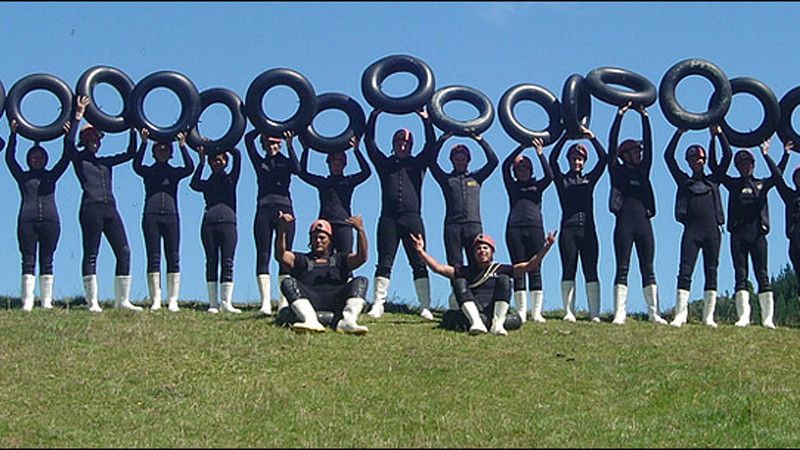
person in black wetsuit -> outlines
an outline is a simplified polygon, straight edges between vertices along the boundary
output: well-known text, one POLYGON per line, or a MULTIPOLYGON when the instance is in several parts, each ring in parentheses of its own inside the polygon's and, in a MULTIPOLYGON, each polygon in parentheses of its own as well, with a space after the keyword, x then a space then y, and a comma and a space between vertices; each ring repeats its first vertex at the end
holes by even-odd
POLYGON ((345 152, 329 153, 325 159, 330 173, 326 178, 308 172, 309 147, 303 145, 303 152, 300 159, 300 166, 299 177, 304 181, 318 190, 320 207, 318 217, 329 222, 333 229, 332 241, 333 251, 351 253, 353 244, 353 227, 346 221, 351 215, 351 201, 354 189, 369 178, 371 170, 364 156, 358 147, 359 143, 358 138, 353 137, 350 142, 354 150, 354 154, 359 165, 359 172, 352 175, 344 175, 344 170, 347 164, 347 156, 345 152))
POLYGON ((675 159, 675 151, 681 136, 686 130, 677 129, 664 154, 667 166, 678 187, 676 195, 675 212, 676 220, 685 226, 681 242, 680 261, 676 294, 676 314, 670 325, 679 327, 686 323, 692 276, 699 251, 703 250, 705 280, 703 308, 703 324, 716 328, 713 318, 717 295, 717 273, 720 245, 720 228, 725 222, 719 190, 719 184, 724 172, 722 168, 727 167, 731 158, 731 150, 726 138, 718 125, 713 125, 709 127, 711 138, 710 148, 714 146, 715 139, 719 139, 722 147, 722 158, 718 165, 714 153, 709 154, 708 163, 712 174, 706 175, 704 171, 707 156, 704 148, 697 144, 690 145, 686 150, 685 157, 692 171, 690 176, 680 170, 675 159))
POLYGON ((206 257, 206 279, 210 313, 226 312, 231 313, 242 313, 232 305, 233 280, 233 266, 238 236, 236 217, 236 190, 241 171, 241 152, 236 148, 224 151, 217 151, 208 157, 212 172, 208 179, 202 180, 202 173, 205 166, 206 154, 204 146, 199 146, 197 150, 199 155, 199 162, 190 183, 192 189, 202 193, 205 201, 205 208, 201 228, 201 238, 206 257), (230 153, 234 159, 230 173, 225 171, 230 153))
POLYGON ((611 191, 609 201, 609 209, 617 217, 614 232, 614 246, 616 261, 616 274, 614 284, 614 324, 624 324, 626 317, 626 306, 628 286, 627 281, 632 248, 636 245, 642 282, 643 295, 647 308, 649 320, 657 324, 668 323, 658 314, 658 293, 654 268, 655 244, 651 220, 656 215, 656 204, 650 177, 652 165, 652 133, 648 116, 643 106, 637 109, 642 121, 642 141, 626 140, 618 145, 620 128, 623 117, 630 107, 630 103, 619 108, 610 132, 609 141, 608 169, 611 183, 611 191))
MULTIPOLYGON (((68 152, 82 189, 82 196, 79 217, 83 241, 83 252, 82 271, 85 296, 91 312, 100 312, 97 289, 96 266, 102 234, 106 237, 116 257, 116 264, 114 288, 115 307, 131 310, 141 310, 142 308, 131 303, 129 299, 131 278, 130 271, 130 250, 124 226, 116 207, 112 182, 112 168, 133 159, 136 151, 136 131, 131 129, 127 151, 113 156, 97 157, 104 134, 89 124, 80 129, 78 146, 85 149, 79 153, 71 141, 65 148, 68 152)), ((75 125, 82 117, 89 98, 82 95, 78 100, 75 125)))
MULTIPOLYGON (((279 210, 293 215, 293 205, 289 189, 292 175, 299 174, 299 163, 292 144, 294 133, 288 130, 283 133, 288 156, 280 154, 281 138, 268 135, 257 130, 252 130, 245 135, 245 142, 247 153, 255 171, 258 185, 257 210, 254 221, 253 230, 256 246, 256 274, 261 306, 259 313, 269 316, 272 312, 270 296, 271 286, 269 267, 274 235, 277 229, 279 210), (263 157, 256 151, 255 138, 260 134, 260 144, 265 153, 263 157)), ((294 237, 294 223, 289 223, 287 230, 287 244, 291 247, 294 237)), ((289 305, 279 289, 277 310, 289 305)), ((289 275, 285 269, 280 268, 278 278, 279 282, 289 275)))
POLYGON ((369 279, 363 276, 352 277, 352 272, 367 261, 367 241, 362 222, 361 216, 350 216, 347 221, 357 232, 357 252, 332 252, 332 225, 323 219, 318 219, 312 223, 309 233, 311 251, 306 253, 292 252, 286 246, 286 227, 295 220, 290 214, 281 213, 276 239, 275 254, 277 260, 290 271, 290 276, 281 282, 280 288, 289 301, 292 310, 300 321, 293 323, 293 329, 297 332, 324 332, 325 328, 318 320, 317 311, 329 311, 340 317, 335 328, 337 332, 349 334, 367 334, 368 328, 357 323, 358 316, 364 308, 369 279))
MULTIPOLYGON (((513 264, 525 261, 542 249, 545 241, 544 225, 542 214, 542 196, 546 188, 552 183, 553 177, 552 171, 543 153, 543 141, 537 138, 532 140, 530 145, 520 145, 503 161, 502 170, 504 184, 509 197, 510 206, 506 229, 506 243, 513 264), (531 159, 521 153, 530 146, 534 147, 544 174, 539 180, 533 178, 533 165, 531 159)), ((541 313, 543 298, 541 271, 540 265, 527 274, 529 287, 532 321, 546 322, 541 313)), ((514 278, 514 300, 522 322, 526 322, 527 310, 527 296, 525 277, 514 278)))
POLYGON ((789 243, 789 255, 795 274, 800 273, 800 166, 794 169, 791 177, 794 184, 794 188, 790 188, 784 180, 784 172, 789 160, 790 151, 794 149, 794 144, 792 140, 787 140, 784 144, 784 153, 777 167, 774 162, 767 153, 768 149, 762 146, 762 151, 772 174, 776 179, 776 186, 779 194, 785 205, 785 233, 789 243))
POLYGON ((607 157, 604 149, 595 136, 588 128, 581 126, 582 137, 590 140, 598 156, 598 161, 593 169, 584 175, 583 170, 589 153, 582 143, 572 144, 566 154, 571 169, 566 173, 562 173, 558 161, 562 148, 570 137, 565 133, 552 150, 549 160, 562 211, 559 245, 562 267, 562 279, 561 283, 562 301, 565 312, 564 321, 574 322, 575 282, 578 259, 580 259, 586 284, 586 292, 590 321, 599 322, 600 302, 600 285, 597 272, 599 248, 595 226, 593 194, 595 186, 605 170, 607 157))
POLYGON ((425 251, 424 238, 420 235, 412 236, 417 253, 434 272, 451 280, 456 298, 460 308, 470 324, 469 333, 474 335, 490 332, 495 335, 506 336, 507 332, 504 326, 509 307, 509 301, 511 293, 511 279, 522 277, 541 264, 543 259, 555 241, 555 232, 549 232, 542 249, 526 261, 513 264, 501 264, 493 261, 495 246, 492 238, 481 233, 474 238, 472 249, 474 265, 441 265, 425 251), (489 331, 480 316, 481 313, 492 318, 489 331))
POLYGON ((143 179, 145 187, 145 200, 142 219, 142 225, 147 257, 147 281, 152 310, 161 309, 160 264, 162 239, 164 244, 167 267, 167 285, 168 309, 174 312, 179 310, 178 299, 180 280, 179 254, 180 224, 177 201, 177 189, 181 180, 193 174, 194 166, 185 144, 185 133, 178 133, 176 137, 183 162, 183 167, 174 167, 168 163, 173 154, 172 142, 157 142, 152 144, 152 152, 155 163, 149 166, 142 165, 150 131, 144 128, 140 130, 141 144, 133 163, 134 172, 143 179))
MULTIPOLYGON (((10 172, 17 183, 21 197, 21 202, 17 222, 17 232, 19 247, 22 258, 21 293, 22 307, 24 311, 31 311, 34 305, 35 271, 38 246, 39 262, 39 282, 42 307, 46 309, 52 309, 53 265, 53 258, 60 235, 60 221, 55 199, 56 183, 66 170, 69 164, 68 153, 64 150, 61 157, 51 170, 46 169, 48 155, 45 149, 37 142, 28 150, 26 158, 29 169, 25 172, 16 160, 17 128, 19 123, 13 118, 9 124, 11 130, 6 151, 6 162, 10 172)), ((77 120, 73 119, 64 123, 64 146, 70 145, 68 141, 74 142, 77 126, 77 120)), ((0 138, 0 149, 6 144, 0 138)))
POLYGON ((378 260, 374 276, 373 305, 367 315, 373 318, 378 318, 383 314, 390 281, 391 271, 400 241, 401 241, 412 270, 416 294, 420 305, 420 316, 428 320, 434 319, 430 309, 430 285, 426 265, 414 250, 410 234, 425 234, 423 221, 421 215, 421 199, 422 183, 434 149, 435 137, 433 126, 425 110, 416 111, 422 120, 425 131, 425 142, 423 150, 417 156, 412 156, 413 137, 410 131, 405 129, 398 130, 394 133, 392 141, 392 154, 388 157, 375 144, 375 121, 382 110, 374 109, 368 119, 365 135, 365 144, 368 156, 374 166, 380 180, 382 200, 377 230, 377 240, 378 260))
MULTIPOLYGON (((728 205, 728 230, 731 236, 730 245, 734 269, 736 306, 739 317, 735 325, 742 328, 750 324, 749 290, 747 285, 748 271, 748 257, 752 260, 758 285, 758 297, 761 310, 762 326, 772 329, 776 328, 773 321, 774 299, 767 268, 768 246, 766 237, 770 229, 767 195, 770 189, 775 186, 778 177, 772 174, 769 178, 761 179, 753 177, 755 159, 749 149, 739 149, 733 159, 740 177, 731 177, 727 175, 727 166, 721 168, 722 174, 721 183, 729 190, 728 205)), ((768 159, 769 140, 765 140, 761 145, 761 154, 768 159)))

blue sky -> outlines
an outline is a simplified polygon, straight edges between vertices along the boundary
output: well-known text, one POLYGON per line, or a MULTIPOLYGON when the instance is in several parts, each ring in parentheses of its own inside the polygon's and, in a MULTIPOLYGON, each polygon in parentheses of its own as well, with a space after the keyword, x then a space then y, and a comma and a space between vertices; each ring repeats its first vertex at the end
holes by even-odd
MULTIPOLYGON (((792 2, 581 3, 561 2, 383 2, 377 3, 317 2, 38 3, 0 3, 5 22, 0 31, 0 50, 5 56, 0 77, 7 91, 20 78, 38 72, 54 74, 73 87, 84 70, 96 65, 116 66, 137 81, 158 70, 175 70, 188 76, 200 90, 224 86, 244 97, 250 82, 265 70, 283 66, 299 71, 311 81, 317 93, 342 92, 355 98, 370 113, 360 89, 361 74, 372 62, 391 54, 411 54, 425 61, 434 71, 437 87, 459 84, 477 88, 497 104, 504 91, 519 83, 537 83, 559 96, 566 77, 602 66, 622 67, 643 75, 656 85, 671 65, 688 58, 704 58, 716 64, 731 78, 746 76, 764 81, 779 98, 800 83, 791 65, 799 38, 795 30, 800 4, 792 2)), ((656 104, 649 108, 656 156, 653 171, 658 213, 653 222, 656 238, 656 271, 663 309, 673 307, 681 227, 673 218, 675 187, 661 156, 674 130, 656 104)), ((81 296, 81 242, 78 214, 80 188, 71 167, 58 184, 57 197, 63 231, 55 259, 55 297, 81 296)), ((141 217, 144 187, 127 164, 114 169, 115 192, 132 250, 132 299, 136 302, 147 296, 141 217)), ((180 187, 182 271, 181 299, 205 299, 204 262, 198 229, 203 210, 202 196, 188 188, 188 179, 180 187)), ((255 249, 252 233, 256 196, 255 175, 246 157, 238 193, 239 242, 234 269, 235 301, 256 302, 255 249)), ((7 249, 0 263, 0 294, 19 296, 20 260, 16 241, 17 187, 6 169, 0 169, 0 207, 8 212, 0 218, 0 248, 7 249)), ((596 187, 595 206, 599 238, 603 312, 612 312, 612 288, 615 264, 612 243, 614 221, 606 206, 609 189, 607 174, 596 187)), ((356 273, 372 277, 377 256, 374 242, 380 194, 376 175, 355 191, 353 211, 363 216, 370 243, 369 261, 356 273)), ((498 169, 483 186, 484 230, 502 244, 509 204, 498 169)), ((441 191, 430 176, 423 187, 423 212, 430 254, 443 261, 442 231, 444 206, 441 191)), ((788 261, 782 202, 774 191, 770 195, 771 229, 769 271, 775 275, 788 261)), ((294 248, 306 249, 305 231, 318 212, 317 191, 295 178, 291 188, 300 229, 294 248)), ((678 98, 689 111, 704 110, 713 87, 703 79, 691 76, 679 85, 678 98)), ((734 128, 742 130, 759 125, 762 111, 751 97, 736 95, 727 119, 734 128)), ((545 311, 560 308, 560 263, 556 248, 544 262, 545 311)), ((401 250, 397 256, 389 296, 416 305, 410 271, 401 250)), ((46 93, 33 93, 22 103, 26 117, 42 125, 56 117, 57 102, 46 93)), ((378 123, 377 144, 388 151, 391 133, 401 125, 422 136, 418 117, 382 115, 378 123)), ((177 101, 168 93, 156 90, 145 106, 154 121, 166 124, 178 111, 177 101)), ((113 254, 104 240, 99 258, 100 299, 113 298, 113 254)), ((267 110, 278 119, 292 115, 296 101, 289 89, 276 88, 267 95, 267 110)), ((615 108, 594 98, 590 127, 605 144, 615 108)), ((517 146, 496 121, 483 135, 502 159, 517 146)), ((201 132, 213 137, 223 134, 228 120, 221 106, 202 115, 201 132)), ((732 290, 734 281, 727 232, 720 255, 720 291, 732 290)), ((561 216, 554 187, 544 194, 545 228, 556 229, 561 216)), ((333 110, 322 114, 314 123, 322 133, 336 134, 346 120, 333 110)), ((629 310, 643 311, 638 270, 630 270, 629 310)), ((414 79, 401 74, 387 79, 386 90, 399 96, 413 89, 414 79)), ((445 306, 449 283, 432 273, 433 306, 445 306)), ((125 149, 127 134, 107 135, 101 152, 108 154, 125 149)), ((631 113, 624 120, 621 139, 640 136, 638 115, 631 113)), ((96 92, 110 112, 120 108, 120 100, 101 85, 96 92)), ((708 145, 708 131, 690 132, 681 140, 681 150, 693 142, 708 145)), ((702 296, 702 271, 696 267, 691 298, 702 296)), ((45 143, 53 163, 61 152, 61 140, 45 143)), ((311 171, 327 173, 320 154, 312 154, 311 171)), ((756 176, 767 176, 766 164, 757 156, 756 176)), ((522 110, 536 126, 539 112, 533 107, 522 110)), ((780 158, 781 143, 773 136, 771 155, 780 158)), ((586 309, 584 290, 578 288, 577 308, 586 309)), ((473 142, 473 168, 484 162, 473 142)), ((509 260, 504 244, 498 245, 497 260, 509 260)), ((21 138, 17 155, 23 155, 31 143, 21 138)), ((5 117, 0 124, 0 136, 9 135, 5 117)), ((451 166, 444 155, 438 160, 447 170, 451 166)), ((794 154, 789 168, 800 163, 794 154)), ((453 114, 463 114, 456 104, 453 114)))

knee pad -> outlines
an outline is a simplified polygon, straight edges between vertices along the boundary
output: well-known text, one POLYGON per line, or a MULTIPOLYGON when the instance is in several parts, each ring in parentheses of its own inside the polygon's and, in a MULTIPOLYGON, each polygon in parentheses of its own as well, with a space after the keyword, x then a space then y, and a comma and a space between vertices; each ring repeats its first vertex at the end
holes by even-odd
POLYGON ((349 296, 346 298, 358 297, 356 298, 366 299, 368 288, 369 282, 367 278, 363 276, 357 276, 352 279, 348 284, 347 295, 349 296))
POLYGON ((298 281, 292 277, 285 277, 281 282, 279 287, 281 292, 286 297, 287 301, 291 303, 299 298, 303 297, 298 281))
POLYGON ((500 274, 495 284, 494 291, 493 300, 500 300, 504 301, 509 302, 511 295, 511 279, 508 275, 500 274))
POLYGON ((459 306, 461 306, 465 301, 469 301, 474 300, 474 296, 465 278, 457 278, 452 282, 453 291, 459 306))

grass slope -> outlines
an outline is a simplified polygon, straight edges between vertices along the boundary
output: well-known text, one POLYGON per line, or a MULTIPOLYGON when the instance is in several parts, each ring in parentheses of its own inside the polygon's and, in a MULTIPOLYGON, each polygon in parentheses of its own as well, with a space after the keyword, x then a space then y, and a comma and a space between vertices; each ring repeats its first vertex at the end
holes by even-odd
POLYGON ((130 312, 108 309, 95 316, 78 303, 70 307, 24 313, 18 307, 0 312, 2 386, 0 390, 0 447, 677 447, 797 447, 800 443, 799 329, 768 330, 756 325, 741 330, 725 323, 715 330, 693 322, 679 329, 630 318, 625 326, 589 323, 584 316, 575 324, 563 323, 556 313, 544 324, 527 323, 506 338, 443 331, 415 315, 391 312, 376 320, 361 316, 371 333, 362 337, 335 334, 299 335, 257 316, 254 306, 238 316, 206 314, 201 306, 184 304, 181 312, 130 312))

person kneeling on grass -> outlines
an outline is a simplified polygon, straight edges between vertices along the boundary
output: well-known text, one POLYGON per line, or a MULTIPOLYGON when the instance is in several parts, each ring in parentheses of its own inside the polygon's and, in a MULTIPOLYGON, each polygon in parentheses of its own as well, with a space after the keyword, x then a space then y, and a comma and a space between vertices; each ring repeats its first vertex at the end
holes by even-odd
POLYGON ((497 335, 507 336, 507 331, 504 326, 508 310, 511 290, 511 279, 522 277, 540 265, 543 259, 554 243, 556 232, 552 231, 546 236, 543 249, 526 261, 514 264, 501 264, 493 261, 495 246, 492 238, 484 234, 477 235, 474 239, 472 247, 475 261, 473 266, 458 266, 442 265, 425 252, 424 238, 420 235, 411 235, 415 249, 428 267, 436 273, 452 280, 455 298, 470 324, 469 333, 475 335, 488 332, 486 326, 481 318, 481 313, 492 317, 490 333, 497 335))
POLYGON ((365 304, 365 298, 368 286, 368 279, 362 276, 352 277, 352 271, 365 263, 367 259, 367 239, 364 230, 361 216, 352 216, 345 220, 357 231, 357 253, 343 252, 332 253, 332 239, 333 232, 331 224, 324 219, 320 219, 313 222, 309 231, 311 252, 305 253, 297 253, 286 249, 286 232, 288 225, 295 220, 291 214, 279 212, 277 235, 275 243, 275 258, 290 274, 281 283, 279 287, 299 320, 292 325, 293 329, 298 332, 325 332, 325 328, 318 319, 317 311, 330 311, 340 318, 336 326, 336 332, 351 334, 366 334, 369 328, 357 324, 357 319, 365 304))

